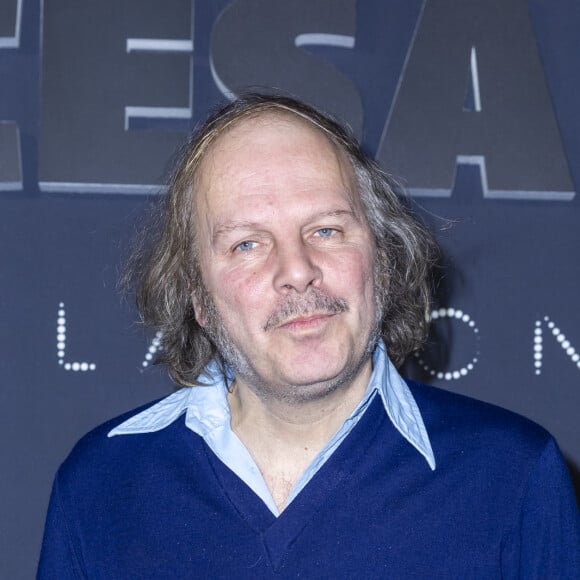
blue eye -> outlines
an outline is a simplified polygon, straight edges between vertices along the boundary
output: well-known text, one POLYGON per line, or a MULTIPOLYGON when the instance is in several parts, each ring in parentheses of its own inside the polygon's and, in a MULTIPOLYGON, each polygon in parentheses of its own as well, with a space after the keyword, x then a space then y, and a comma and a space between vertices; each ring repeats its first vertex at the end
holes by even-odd
POLYGON ((320 229, 315 233, 321 237, 331 237, 336 231, 335 229, 331 228, 322 228, 320 229))
POLYGON ((244 241, 242 242, 236 246, 236 250, 239 250, 243 252, 246 252, 255 248, 256 244, 256 242, 250 241, 244 241))

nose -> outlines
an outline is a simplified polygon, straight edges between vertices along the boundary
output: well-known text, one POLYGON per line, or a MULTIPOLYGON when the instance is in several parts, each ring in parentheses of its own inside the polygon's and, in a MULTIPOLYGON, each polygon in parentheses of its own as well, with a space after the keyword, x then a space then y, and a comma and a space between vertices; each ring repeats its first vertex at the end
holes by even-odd
POLYGON ((310 248, 300 239, 291 243, 277 244, 275 257, 276 261, 276 268, 274 278, 274 284, 276 289, 283 292, 289 290, 294 290, 300 294, 308 290, 310 286, 318 286, 322 280, 322 272, 315 259, 314 251, 310 248))

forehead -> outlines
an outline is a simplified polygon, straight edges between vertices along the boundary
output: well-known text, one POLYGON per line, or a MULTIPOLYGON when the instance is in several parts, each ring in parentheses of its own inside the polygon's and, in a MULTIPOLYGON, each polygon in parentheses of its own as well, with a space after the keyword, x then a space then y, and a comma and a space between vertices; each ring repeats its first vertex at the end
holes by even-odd
POLYGON ((353 199, 356 188, 351 163, 347 156, 325 133, 310 122, 288 113, 266 112, 257 116, 240 120, 221 135, 209 146, 200 164, 196 177, 196 205, 202 204, 206 209, 210 206, 239 203, 246 193, 273 193, 286 189, 287 194, 301 190, 310 190, 312 194, 333 191, 348 195, 350 204, 358 205, 358 199, 353 199))
POLYGON ((209 143, 203 159, 229 149, 235 149, 236 145, 251 143, 259 143, 278 134, 283 142, 290 135, 297 135, 306 144, 314 144, 318 146, 331 149, 337 154, 343 155, 341 150, 334 142, 326 131, 313 122, 289 111, 281 110, 267 110, 251 114, 234 121, 209 143))

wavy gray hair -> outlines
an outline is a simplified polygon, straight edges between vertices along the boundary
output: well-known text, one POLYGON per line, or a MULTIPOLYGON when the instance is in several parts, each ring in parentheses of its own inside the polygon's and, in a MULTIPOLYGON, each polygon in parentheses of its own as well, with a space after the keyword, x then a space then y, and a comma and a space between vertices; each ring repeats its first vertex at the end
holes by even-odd
POLYGON ((161 350, 157 362, 165 364, 173 380, 180 385, 191 386, 198 384, 197 379, 212 358, 220 355, 213 341, 195 319, 191 296, 194 291, 203 298, 205 291, 201 275, 195 227, 195 196, 196 176, 202 160, 210 145, 241 120, 265 114, 277 114, 301 118, 316 128, 345 153, 351 164, 366 217, 377 248, 375 283, 379 306, 382 312, 381 333, 394 364, 400 366, 408 355, 421 347, 427 335, 431 293, 431 271, 437 255, 436 245, 428 231, 398 196, 396 182, 363 152, 350 132, 333 119, 310 106, 295 99, 284 96, 253 93, 237 99, 212 115, 190 138, 180 152, 169 181, 167 194, 155 214, 155 227, 149 228, 137 243, 123 278, 124 283, 134 288, 142 322, 162 333, 161 350))

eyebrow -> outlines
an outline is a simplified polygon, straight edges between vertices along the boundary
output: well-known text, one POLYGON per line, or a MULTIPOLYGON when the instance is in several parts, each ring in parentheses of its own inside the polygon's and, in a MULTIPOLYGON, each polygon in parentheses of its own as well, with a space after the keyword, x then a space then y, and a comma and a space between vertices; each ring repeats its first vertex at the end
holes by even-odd
POLYGON ((223 236, 232 232, 247 230, 255 230, 262 229, 262 224, 255 222, 244 220, 238 220, 220 224, 218 223, 213 232, 212 239, 214 243, 218 238, 223 236))
MULTIPOLYGON (((248 230, 252 230, 256 231, 265 229, 263 223, 246 220, 234 220, 223 223, 218 223, 214 229, 212 240, 214 242, 219 238, 232 232, 248 230)), ((306 221, 314 221, 317 219, 332 217, 340 217, 344 216, 351 217, 358 221, 360 219, 352 209, 338 209, 314 214, 306 221)))

